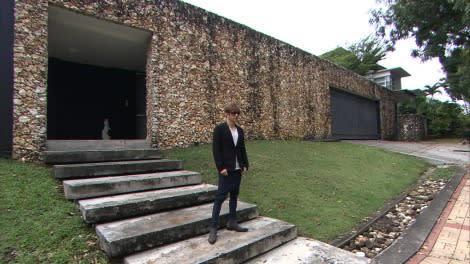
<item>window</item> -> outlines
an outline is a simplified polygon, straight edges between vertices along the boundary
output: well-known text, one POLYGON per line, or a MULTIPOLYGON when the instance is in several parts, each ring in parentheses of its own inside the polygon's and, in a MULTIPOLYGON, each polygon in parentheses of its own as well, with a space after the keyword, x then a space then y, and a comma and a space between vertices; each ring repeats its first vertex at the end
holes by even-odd
POLYGON ((385 77, 381 77, 374 79, 374 83, 375 82, 380 85, 383 86, 388 89, 392 90, 392 81, 390 77, 391 76, 383 76, 385 77))

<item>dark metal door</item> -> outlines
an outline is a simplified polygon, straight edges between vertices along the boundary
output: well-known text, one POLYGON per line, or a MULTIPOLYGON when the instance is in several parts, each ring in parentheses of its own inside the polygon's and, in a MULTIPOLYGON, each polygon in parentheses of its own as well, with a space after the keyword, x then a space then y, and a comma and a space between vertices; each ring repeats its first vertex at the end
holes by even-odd
POLYGON ((14 6, 15 4, 13 0, 2 0, 0 3, 0 78, 0 120, 1 124, 0 133, 0 157, 11 157, 12 148, 13 110, 13 52, 14 30, 14 6))
POLYGON ((332 137, 339 139, 380 139, 380 127, 379 102, 355 95, 336 89, 330 89, 330 97, 332 121, 332 137))

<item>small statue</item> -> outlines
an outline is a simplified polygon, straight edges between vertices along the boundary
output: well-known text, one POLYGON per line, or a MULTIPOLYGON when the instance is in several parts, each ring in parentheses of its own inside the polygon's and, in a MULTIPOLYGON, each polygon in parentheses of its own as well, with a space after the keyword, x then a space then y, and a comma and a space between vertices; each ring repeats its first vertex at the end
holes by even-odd
POLYGON ((105 118, 104 123, 104 127, 102 131, 102 138, 103 140, 107 140, 111 139, 109 135, 110 128, 109 123, 109 122, 108 118, 105 118))

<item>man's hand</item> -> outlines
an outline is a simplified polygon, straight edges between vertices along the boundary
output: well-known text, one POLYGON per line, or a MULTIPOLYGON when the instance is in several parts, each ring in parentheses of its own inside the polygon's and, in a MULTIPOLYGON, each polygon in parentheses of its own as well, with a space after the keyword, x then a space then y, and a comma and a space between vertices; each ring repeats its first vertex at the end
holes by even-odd
POLYGON ((248 171, 249 170, 245 167, 243 167, 242 172, 243 175, 247 173, 248 171))
POLYGON ((224 176, 227 176, 228 174, 227 169, 222 169, 224 170, 220 171, 220 174, 224 176))

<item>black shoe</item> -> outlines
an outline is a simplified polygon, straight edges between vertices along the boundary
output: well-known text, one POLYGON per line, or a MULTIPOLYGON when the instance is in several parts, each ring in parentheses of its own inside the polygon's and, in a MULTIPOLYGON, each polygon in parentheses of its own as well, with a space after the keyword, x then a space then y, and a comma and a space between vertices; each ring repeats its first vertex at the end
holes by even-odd
POLYGON ((217 228, 212 227, 210 228, 210 232, 209 236, 208 241, 210 244, 214 244, 217 240, 217 228))
POLYGON ((227 228, 228 230, 232 230, 238 232, 246 232, 249 230, 246 228, 244 228, 238 225, 238 223, 234 220, 229 220, 227 223, 227 228))

